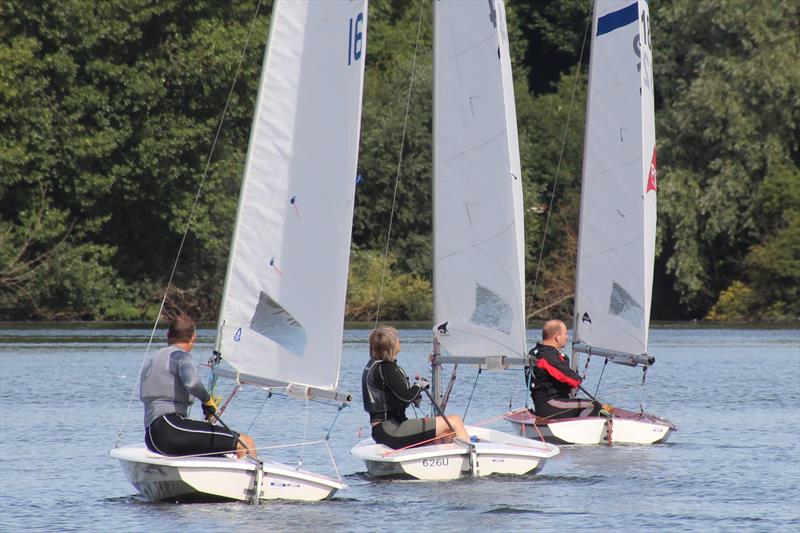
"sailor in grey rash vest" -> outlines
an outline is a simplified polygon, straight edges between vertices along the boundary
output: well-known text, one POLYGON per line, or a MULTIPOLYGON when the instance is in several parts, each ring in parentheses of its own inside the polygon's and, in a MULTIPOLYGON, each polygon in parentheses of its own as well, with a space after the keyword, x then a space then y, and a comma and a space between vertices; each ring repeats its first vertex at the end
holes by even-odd
POLYGON ((188 410, 193 401, 192 396, 196 397, 202 401, 209 401, 210 395, 201 381, 192 358, 190 354, 173 346, 167 346, 158 351, 152 358, 147 361, 142 373, 140 388, 140 398, 144 405, 144 425, 146 429, 157 418, 165 414, 176 413, 184 417, 188 416, 188 410))
POLYGON ((145 444, 151 451, 166 455, 202 455, 234 452, 241 457, 246 453, 246 447, 255 453, 252 439, 206 421, 188 419, 188 412, 194 397, 204 402, 203 410, 206 415, 216 414, 216 408, 208 391, 200 380, 195 363, 189 352, 196 341, 194 322, 188 317, 180 314, 170 325, 168 336, 169 346, 162 348, 146 361, 140 377, 140 399, 144 405, 145 444))

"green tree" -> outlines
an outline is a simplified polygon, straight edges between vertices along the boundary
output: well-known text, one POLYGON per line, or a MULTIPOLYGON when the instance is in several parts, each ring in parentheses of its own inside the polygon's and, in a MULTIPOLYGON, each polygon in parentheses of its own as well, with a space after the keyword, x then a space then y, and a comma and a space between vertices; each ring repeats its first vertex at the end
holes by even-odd
POLYGON ((667 272, 671 275, 676 294, 691 316, 703 316, 723 289, 742 276, 746 267, 745 255, 758 240, 756 204, 753 196, 767 176, 785 166, 797 168, 798 142, 796 131, 800 110, 800 68, 798 64, 798 3, 791 1, 730 2, 719 0, 697 1, 682 0, 659 4, 653 14, 656 88, 660 106, 658 129, 661 228, 660 235, 667 272))

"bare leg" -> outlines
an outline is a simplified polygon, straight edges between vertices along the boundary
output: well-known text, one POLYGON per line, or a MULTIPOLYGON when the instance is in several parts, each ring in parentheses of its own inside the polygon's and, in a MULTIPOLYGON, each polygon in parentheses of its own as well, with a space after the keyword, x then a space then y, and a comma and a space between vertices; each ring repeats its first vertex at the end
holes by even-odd
POLYGON ((245 434, 239 434, 239 442, 237 444, 236 454, 238 458, 243 458, 246 454, 256 458, 257 453, 254 441, 251 437, 245 434))
POLYGON ((453 430, 451 430, 444 418, 440 416, 436 416, 436 435, 438 438, 437 443, 445 443, 452 442, 453 438, 452 432, 455 430, 455 436, 464 440, 469 441, 469 436, 464 426, 462 419, 457 415, 448 415, 447 419, 453 427, 453 430))

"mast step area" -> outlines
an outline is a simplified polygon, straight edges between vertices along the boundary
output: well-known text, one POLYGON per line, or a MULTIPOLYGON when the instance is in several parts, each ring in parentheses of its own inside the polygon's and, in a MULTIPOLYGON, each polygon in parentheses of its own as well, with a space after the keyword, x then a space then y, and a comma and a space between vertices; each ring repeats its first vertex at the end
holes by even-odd
POLYGON ((369 439, 363 440, 351 449, 351 454, 365 461, 369 477, 394 477, 433 481, 452 480, 469 477, 482 477, 495 474, 518 475, 531 475, 540 471, 548 459, 560 453, 558 448, 551 444, 533 441, 490 429, 467 426, 467 431, 472 437, 472 442, 455 442, 447 444, 425 445, 396 451, 369 439))
POLYGON ((252 501, 277 500, 316 501, 328 499, 346 485, 328 477, 270 461, 261 463, 261 481, 257 482, 257 464, 254 460, 228 457, 170 457, 152 453, 141 444, 114 449, 110 453, 111 457, 119 460, 127 478, 144 496, 153 501, 252 501), (254 491, 259 484, 258 497, 254 498, 254 491))
POLYGON ((586 445, 609 444, 653 444, 664 443, 677 428, 672 422, 654 415, 638 413, 615 407, 613 412, 609 417, 599 416, 558 419, 554 420, 539 418, 529 410, 523 409, 508 414, 503 418, 509 422, 517 434, 530 439, 539 440, 543 439, 548 442, 558 444, 579 444, 586 445))

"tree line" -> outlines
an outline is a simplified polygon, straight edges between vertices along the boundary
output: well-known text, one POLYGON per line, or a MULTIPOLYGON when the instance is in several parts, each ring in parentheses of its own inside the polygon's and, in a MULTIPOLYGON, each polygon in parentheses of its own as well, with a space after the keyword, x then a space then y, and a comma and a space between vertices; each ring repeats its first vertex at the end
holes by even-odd
MULTIPOLYGON (((201 319, 216 319, 258 80, 269 24, 272 3, 249 0, 91 0, 45 1, 6 0, 0 4, 0 320, 104 319, 109 320, 154 320, 195 201, 197 206, 167 298, 167 313, 186 311, 201 319), (230 95, 223 124, 217 127, 230 95)), ((800 112, 800 9, 794 0, 650 0, 659 182, 658 232, 653 319, 790 320, 800 318, 800 164, 797 129, 800 112)), ((347 307, 350 320, 374 318, 409 89, 411 94, 381 313, 381 318, 429 320, 431 313, 431 134, 432 44, 431 3, 427 0, 371 0, 369 9, 367 58, 351 268, 347 307)), ((525 196, 529 319, 571 315, 589 43, 585 39, 591 0, 507 0, 525 196)))

